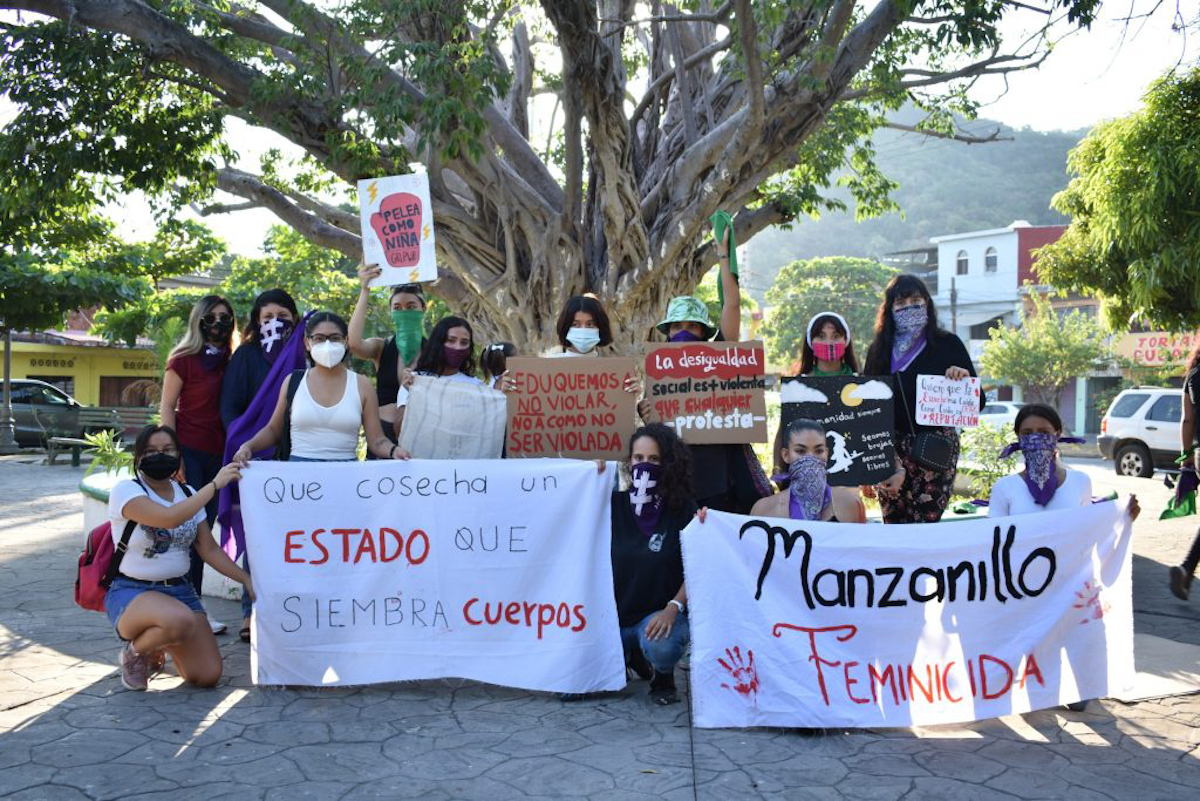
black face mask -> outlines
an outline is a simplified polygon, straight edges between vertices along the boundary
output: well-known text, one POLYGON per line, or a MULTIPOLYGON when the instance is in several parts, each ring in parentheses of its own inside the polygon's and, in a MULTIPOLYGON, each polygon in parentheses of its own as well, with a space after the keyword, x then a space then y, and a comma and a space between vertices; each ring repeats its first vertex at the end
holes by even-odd
POLYGON ((178 472, 180 465, 180 456, 163 453, 154 453, 145 456, 141 459, 138 465, 139 470, 151 479, 160 480, 166 479, 178 472))
POLYGON ((224 343, 228 338, 232 331, 233 325, 232 321, 216 320, 212 324, 201 321, 200 328, 201 332, 208 341, 219 344, 224 343))

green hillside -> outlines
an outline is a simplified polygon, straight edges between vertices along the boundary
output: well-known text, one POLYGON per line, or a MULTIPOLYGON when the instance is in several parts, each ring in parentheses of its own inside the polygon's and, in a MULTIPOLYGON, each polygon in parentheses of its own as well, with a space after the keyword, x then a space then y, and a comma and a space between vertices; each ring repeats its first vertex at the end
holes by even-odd
MULTIPOLYGON (((1001 136, 1014 140, 972 145, 883 129, 877 135, 878 163, 884 174, 900 185, 893 195, 902 211, 855 223, 853 211, 824 214, 819 220, 801 219, 788 231, 776 228, 763 231, 749 243, 749 270, 744 285, 759 301, 781 267, 794 260, 837 255, 880 259, 892 252, 928 246, 929 237, 1004 226, 1021 218, 1033 224, 1060 224, 1068 221, 1048 206, 1052 196, 1067 185, 1066 162, 1067 152, 1082 138, 1086 131, 1041 133, 1030 129, 1015 130, 983 118, 964 125, 975 135, 986 135, 1000 127, 1001 136)), ((834 194, 848 200, 847 196, 836 189, 834 194)))

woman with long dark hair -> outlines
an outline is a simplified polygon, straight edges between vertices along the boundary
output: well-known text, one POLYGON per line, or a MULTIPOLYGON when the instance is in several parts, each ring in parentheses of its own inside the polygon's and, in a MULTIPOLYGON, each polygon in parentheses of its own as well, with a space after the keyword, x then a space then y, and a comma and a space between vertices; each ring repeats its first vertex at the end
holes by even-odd
POLYGON ((678 702, 673 672, 686 647, 689 634, 680 535, 697 510, 692 497, 692 464, 688 447, 667 425, 651 424, 637 429, 631 439, 627 466, 632 482, 629 490, 613 492, 611 551, 619 625, 627 665, 641 678, 650 680, 650 692, 653 702, 664 705, 678 702))
MULTIPOLYGON (((219 407, 222 421, 227 430, 250 406, 260 391, 284 346, 300 319, 296 303, 288 292, 279 287, 261 292, 255 299, 239 346, 233 353, 227 366, 221 388, 219 407)), ((252 606, 249 594, 243 591, 241 602, 243 619, 238 637, 245 643, 250 643, 252 606)), ((249 569, 248 557, 243 553, 243 568, 249 569)))
POLYGON ((135 440, 133 455, 137 478, 119 481, 110 491, 108 504, 114 547, 118 547, 128 523, 136 522, 124 553, 113 555, 120 558, 119 572, 105 595, 105 612, 124 644, 120 657, 121 681, 128 690, 147 690, 149 678, 162 669, 169 652, 181 678, 200 687, 213 687, 222 674, 222 661, 213 633, 207 625, 199 594, 187 577, 192 551, 217 571, 250 589, 250 577, 215 544, 204 509, 221 487, 240 478, 239 466, 231 464, 219 469, 212 479, 191 492, 172 479, 180 469, 182 446, 172 427, 161 425, 145 427, 135 440))
POLYGON ((243 414, 258 393, 276 359, 300 318, 295 301, 284 289, 276 288, 261 293, 256 297, 243 333, 241 345, 235 350, 226 369, 220 396, 220 415, 226 427, 243 414))
POLYGON ((389 440, 382 432, 375 397, 368 378, 348 370, 348 324, 339 316, 327 310, 309 316, 305 334, 305 344, 312 366, 303 372, 296 374, 282 385, 274 412, 269 423, 238 449, 232 460, 239 464, 246 465, 255 453, 275 446, 287 431, 289 438, 289 461, 356 461, 359 432, 365 430, 368 449, 378 458, 407 459, 409 455, 389 440), (296 389, 288 402, 294 380, 296 389))
POLYGON ((372 362, 376 369, 376 396, 379 409, 382 429, 393 441, 397 414, 397 398, 409 372, 413 369, 425 340, 424 326, 427 303, 421 284, 410 283, 393 286, 388 293, 388 306, 394 334, 384 338, 363 336, 370 304, 370 282, 382 274, 378 265, 362 265, 357 272, 362 287, 349 324, 349 349, 354 356, 372 362))
MULTIPOLYGON (((923 281, 914 275, 906 274, 894 277, 888 284, 876 318, 874 337, 867 352, 864 369, 866 375, 894 375, 898 396, 895 415, 894 445, 904 475, 899 487, 891 480, 877 487, 885 523, 935 522, 941 519, 952 492, 959 453, 959 434, 956 428, 917 425, 916 421, 917 375, 933 375, 958 380, 977 374, 967 349, 957 336, 939 327, 935 305, 923 281)), ((986 399, 981 391, 979 404, 982 409, 986 399)))
MULTIPOLYGON (((1197 415, 1200 410, 1200 342, 1198 342, 1188 364, 1183 384, 1182 415, 1180 431, 1182 456, 1186 457, 1182 466, 1184 471, 1191 470, 1200 472, 1200 430, 1197 426, 1197 415)), ((1199 529, 1183 562, 1169 569, 1169 585, 1173 594, 1181 600, 1188 600, 1190 592, 1190 585, 1200 560, 1200 531, 1199 529)))
POLYGON ((467 381, 482 384, 481 380, 475 376, 476 369, 473 330, 467 320, 454 316, 447 316, 436 324, 421 347, 414 370, 407 374, 395 400, 397 408, 394 424, 394 437, 398 441, 408 397, 408 389, 416 375, 438 378, 467 381))
POLYGON ((757 501, 751 511, 751 515, 830 522, 866 522, 862 504, 852 492, 837 491, 850 489, 829 487, 827 475, 829 451, 825 428, 820 423, 799 417, 780 429, 774 456, 774 477, 781 491, 757 501))
MULTIPOLYGON (((184 337, 170 352, 164 378, 159 410, 161 423, 177 432, 181 445, 181 458, 186 482, 196 490, 211 482, 221 468, 225 442, 225 430, 215 399, 219 398, 226 367, 230 359, 232 337, 235 321, 232 305, 220 295, 206 295, 193 305, 184 337)), ((198 597, 202 590, 204 562, 194 550, 188 575, 198 597)), ((210 528, 217 514, 217 500, 215 496, 205 505, 206 521, 210 528)), ((209 617, 213 633, 224 633, 226 625, 209 617)))
POLYGON ((556 322, 556 332, 560 345, 546 353, 545 357, 599 356, 599 349, 611 345, 613 341, 610 321, 606 311, 599 299, 591 295, 577 295, 570 298, 564 306, 556 322))
POLYGON ((853 375, 858 373, 858 362, 855 354, 848 324, 840 314, 826 310, 813 316, 807 326, 801 352, 800 375, 810 375, 819 377, 853 375))

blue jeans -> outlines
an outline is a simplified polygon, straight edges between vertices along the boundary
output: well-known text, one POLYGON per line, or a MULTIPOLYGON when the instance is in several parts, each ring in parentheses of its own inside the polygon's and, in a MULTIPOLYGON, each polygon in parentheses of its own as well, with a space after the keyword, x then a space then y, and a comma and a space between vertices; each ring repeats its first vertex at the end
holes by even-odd
POLYGON ((623 647, 627 654, 635 647, 639 647, 649 663, 658 673, 671 673, 683 654, 689 639, 689 625, 686 613, 681 613, 677 616, 669 634, 665 638, 654 640, 647 639, 645 630, 649 622, 658 612, 653 612, 634 626, 621 628, 620 633, 623 647))

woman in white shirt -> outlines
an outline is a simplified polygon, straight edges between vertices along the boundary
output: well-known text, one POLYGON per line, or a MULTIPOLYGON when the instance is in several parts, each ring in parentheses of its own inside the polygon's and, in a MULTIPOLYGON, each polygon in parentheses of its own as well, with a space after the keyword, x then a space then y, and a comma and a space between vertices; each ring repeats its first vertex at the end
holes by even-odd
POLYGON ((1051 510, 1075 508, 1091 504, 1092 488, 1090 478, 1083 472, 1071 469, 1059 463, 1057 446, 1059 442, 1081 442, 1078 438, 1062 437, 1063 426, 1058 412, 1050 406, 1042 404, 1029 404, 1021 408, 1013 427, 1019 441, 1005 448, 1005 455, 1020 449, 1024 457, 1026 468, 1019 473, 1007 476, 994 483, 989 502, 989 516, 997 517, 1051 510))
POLYGON ((272 447, 280 440, 287 425, 290 438, 289 461, 356 461, 359 430, 365 429, 368 448, 378 458, 408 459, 409 454, 391 442, 382 432, 376 395, 368 379, 347 369, 347 324, 340 316, 328 311, 312 314, 306 327, 305 346, 314 365, 305 371, 292 400, 289 419, 288 393, 292 380, 284 381, 271 421, 235 452, 234 462, 245 466, 256 452, 272 447))
POLYGON ((223 486, 240 478, 239 467, 230 463, 219 470, 214 479, 192 493, 173 479, 179 473, 181 445, 173 429, 165 426, 149 426, 136 438, 133 456, 138 478, 119 481, 109 494, 109 515, 119 571, 105 596, 105 610, 119 637, 127 643, 120 653, 121 681, 128 690, 147 690, 149 677, 162 669, 169 652, 182 679, 203 688, 214 686, 222 674, 222 659, 198 596, 187 577, 193 543, 201 559, 223 575, 244 584, 253 599, 249 575, 234 563, 213 541, 204 508, 223 486), (122 556, 119 546, 129 523, 135 523, 122 556))

